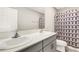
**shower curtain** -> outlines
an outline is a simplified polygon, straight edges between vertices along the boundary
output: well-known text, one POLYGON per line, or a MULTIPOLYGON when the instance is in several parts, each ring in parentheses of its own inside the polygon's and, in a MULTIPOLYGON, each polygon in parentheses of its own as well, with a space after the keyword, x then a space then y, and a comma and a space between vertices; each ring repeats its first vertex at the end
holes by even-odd
POLYGON ((79 48, 79 11, 76 9, 67 9, 69 10, 64 10, 64 12, 60 11, 61 12, 56 13, 55 18, 55 30, 57 33, 57 39, 66 41, 68 45, 76 48, 79 48))

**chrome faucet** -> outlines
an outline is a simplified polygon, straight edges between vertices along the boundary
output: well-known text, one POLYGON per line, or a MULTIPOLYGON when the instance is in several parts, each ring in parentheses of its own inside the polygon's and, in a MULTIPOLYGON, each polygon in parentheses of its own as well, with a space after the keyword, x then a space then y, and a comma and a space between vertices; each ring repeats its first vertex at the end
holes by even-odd
POLYGON ((16 31, 16 33, 14 37, 11 38, 16 38, 20 37, 16 31))

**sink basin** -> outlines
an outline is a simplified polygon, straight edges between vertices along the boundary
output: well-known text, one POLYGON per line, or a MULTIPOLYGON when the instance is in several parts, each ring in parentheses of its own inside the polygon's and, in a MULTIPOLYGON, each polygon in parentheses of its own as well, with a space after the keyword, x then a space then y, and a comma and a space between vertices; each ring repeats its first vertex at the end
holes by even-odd
POLYGON ((24 44, 28 44, 32 39, 28 39, 27 37, 19 37, 17 38, 12 38, 12 39, 1 42, 1 45, 0 46, 3 45, 5 47, 1 48, 1 46, 0 49, 9 49, 13 48, 24 45, 24 44))

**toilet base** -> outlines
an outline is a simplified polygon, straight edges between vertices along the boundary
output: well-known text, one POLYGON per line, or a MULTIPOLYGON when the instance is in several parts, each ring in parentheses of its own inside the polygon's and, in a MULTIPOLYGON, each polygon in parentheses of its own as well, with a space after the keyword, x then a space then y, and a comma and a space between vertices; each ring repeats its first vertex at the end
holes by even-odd
POLYGON ((79 48, 75 48, 70 46, 66 46, 66 51, 69 52, 79 52, 79 48))

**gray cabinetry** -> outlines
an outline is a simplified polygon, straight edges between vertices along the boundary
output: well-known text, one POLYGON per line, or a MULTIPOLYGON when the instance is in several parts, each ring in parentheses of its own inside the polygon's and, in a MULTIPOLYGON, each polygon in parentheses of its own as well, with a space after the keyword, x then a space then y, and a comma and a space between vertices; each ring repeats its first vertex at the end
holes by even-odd
POLYGON ((46 38, 48 39, 43 40, 43 48, 49 44, 53 41, 56 40, 56 35, 53 35, 53 36, 46 38))
POLYGON ((42 40, 42 41, 31 46, 20 51, 23 52, 55 52, 56 48, 55 50, 56 44, 56 35, 54 35, 44 40, 42 40))
POLYGON ((52 36, 48 38, 43 41, 43 51, 46 52, 54 52, 56 49, 55 50, 56 46, 56 36, 54 36, 56 35, 52 36))
POLYGON ((53 41, 44 48, 43 49, 44 52, 55 52, 56 50, 56 41, 53 41))
POLYGON ((22 50, 20 51, 23 52, 38 52, 42 50, 42 42, 40 42, 38 43, 33 45, 29 47, 22 50))

